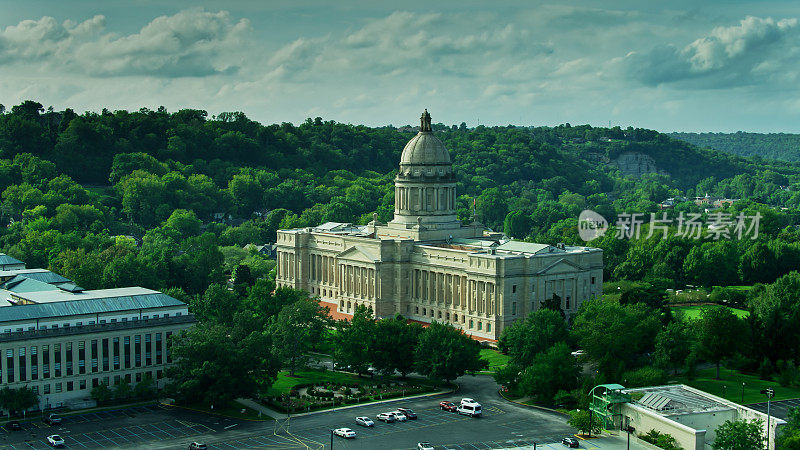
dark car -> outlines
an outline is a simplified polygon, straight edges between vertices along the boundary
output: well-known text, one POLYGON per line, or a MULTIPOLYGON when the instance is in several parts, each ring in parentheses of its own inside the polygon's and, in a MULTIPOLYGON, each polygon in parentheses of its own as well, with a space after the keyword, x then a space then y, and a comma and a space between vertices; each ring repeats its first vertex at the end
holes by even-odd
POLYGON ((452 412, 456 412, 457 408, 457 406, 453 403, 449 401, 441 401, 439 405, 441 409, 447 411, 452 412))
POLYGON ((44 417, 43 421, 48 424, 51 425, 56 425, 61 423, 62 422, 62 418, 55 414, 49 414, 44 417))
POLYGON ((413 420, 417 419, 417 415, 413 411, 413 410, 406 408, 397 408, 397 412, 398 411, 404 414, 407 418, 408 419, 413 420))
POLYGON ((567 437, 563 439, 562 439, 561 443, 566 446, 570 448, 578 448, 579 446, 579 441, 575 438, 571 437, 567 437))
POLYGON ((6 428, 11 431, 19 431, 22 429, 21 424, 17 421, 11 421, 6 424, 6 428))

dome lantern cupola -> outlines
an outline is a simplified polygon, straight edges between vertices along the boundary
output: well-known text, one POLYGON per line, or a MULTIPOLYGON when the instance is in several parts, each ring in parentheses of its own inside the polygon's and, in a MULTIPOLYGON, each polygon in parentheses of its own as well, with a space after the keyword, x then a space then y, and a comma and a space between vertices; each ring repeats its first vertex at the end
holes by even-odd
POLYGON ((407 143, 402 152, 400 164, 402 170, 404 166, 451 166, 451 161, 449 153, 442 142, 432 133, 431 118, 430 114, 425 110, 420 118, 420 128, 418 134, 407 143))
POLYGON ((449 152, 441 141, 433 134, 430 114, 425 110, 421 115, 419 132, 405 146, 402 152, 399 171, 395 181, 395 212, 393 222, 414 226, 436 227, 453 226, 458 223, 456 216, 456 204, 455 177, 449 152))

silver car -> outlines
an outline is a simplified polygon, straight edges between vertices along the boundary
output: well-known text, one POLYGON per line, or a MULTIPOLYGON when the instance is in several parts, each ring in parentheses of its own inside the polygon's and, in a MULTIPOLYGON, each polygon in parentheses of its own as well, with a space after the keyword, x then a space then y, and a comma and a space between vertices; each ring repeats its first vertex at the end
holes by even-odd
POLYGON ((355 418, 356 423, 361 426, 368 427, 370 427, 374 426, 374 422, 369 418, 365 416, 360 416, 355 418))
POLYGON ((408 419, 405 414, 399 411, 393 411, 388 414, 390 414, 394 415, 396 421, 401 422, 407 421, 408 419))

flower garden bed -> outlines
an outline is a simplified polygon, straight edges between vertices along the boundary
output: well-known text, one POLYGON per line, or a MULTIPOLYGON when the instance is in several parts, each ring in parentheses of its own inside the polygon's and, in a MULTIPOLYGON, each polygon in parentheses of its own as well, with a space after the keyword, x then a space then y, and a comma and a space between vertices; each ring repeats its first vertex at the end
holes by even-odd
MULTIPOLYGON (((433 385, 425 380, 385 378, 366 379, 350 374, 325 371, 308 370, 296 373, 296 383, 291 383, 291 379, 280 380, 267 394, 260 399, 263 404, 280 412, 303 412, 371 402, 425 393, 434 391, 433 385)), ((284 378, 290 378, 285 373, 284 378)))

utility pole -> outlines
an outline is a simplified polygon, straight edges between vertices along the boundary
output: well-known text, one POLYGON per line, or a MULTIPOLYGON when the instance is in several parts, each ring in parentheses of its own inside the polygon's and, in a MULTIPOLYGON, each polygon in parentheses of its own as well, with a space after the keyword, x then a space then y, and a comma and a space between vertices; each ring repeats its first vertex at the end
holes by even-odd
POLYGON ((330 449, 333 450, 334 431, 332 428, 330 431, 330 449))
POLYGON ((767 395, 767 413, 768 417, 767 422, 767 450, 771 449, 770 448, 770 428, 771 416, 770 412, 771 400, 774 396, 774 388, 768 388, 760 391, 760 393, 767 395))

